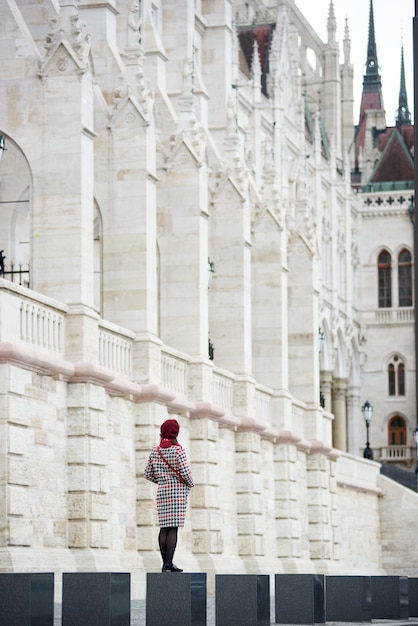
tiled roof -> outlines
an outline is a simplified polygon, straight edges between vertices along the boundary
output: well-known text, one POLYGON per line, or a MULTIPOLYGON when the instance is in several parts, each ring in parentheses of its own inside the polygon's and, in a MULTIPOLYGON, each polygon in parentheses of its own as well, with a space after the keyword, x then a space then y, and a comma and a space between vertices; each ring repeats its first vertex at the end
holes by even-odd
POLYGON ((410 151, 413 145, 414 131, 414 126, 408 127, 391 127, 387 129, 385 133, 380 134, 378 140, 379 151, 381 151, 381 155, 377 162, 368 182, 369 183, 378 183, 404 181, 414 181, 414 162, 410 151))
POLYGON ((241 58, 241 69, 248 77, 248 72, 251 71, 252 63, 254 41, 257 41, 261 67, 262 79, 262 89, 266 95, 266 82, 269 66, 269 51, 271 40, 275 26, 274 23, 254 26, 244 27, 238 27, 238 34, 241 50, 245 59, 241 58))

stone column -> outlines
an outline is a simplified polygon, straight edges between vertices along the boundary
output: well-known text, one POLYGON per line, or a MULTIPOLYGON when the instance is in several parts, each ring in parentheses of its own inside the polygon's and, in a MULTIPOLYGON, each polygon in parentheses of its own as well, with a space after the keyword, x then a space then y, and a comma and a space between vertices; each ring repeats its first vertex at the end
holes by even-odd
POLYGON ((361 455, 366 443, 366 430, 364 424, 364 417, 361 410, 360 389, 358 386, 349 386, 347 394, 347 435, 348 441, 347 446, 347 450, 350 454, 361 455))
POLYGON ((323 395, 325 404, 324 410, 330 413, 332 412, 332 372, 321 371, 320 378, 320 389, 323 395))
POLYGON ((332 412, 334 413, 333 434, 333 445, 337 450, 347 451, 347 426, 346 405, 347 385, 347 381, 342 379, 334 379, 333 387, 332 406, 332 412))

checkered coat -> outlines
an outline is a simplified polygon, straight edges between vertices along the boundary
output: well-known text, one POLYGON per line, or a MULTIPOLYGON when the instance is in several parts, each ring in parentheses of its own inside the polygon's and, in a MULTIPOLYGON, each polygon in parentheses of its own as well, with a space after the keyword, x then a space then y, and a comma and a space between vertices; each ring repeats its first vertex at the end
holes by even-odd
POLYGON ((157 507, 158 521, 159 527, 173 527, 184 526, 185 517, 188 497, 190 490, 194 485, 191 473, 187 460, 185 450, 179 445, 173 445, 167 448, 160 448, 161 454, 165 457, 172 467, 176 469, 185 482, 182 482, 179 478, 167 465, 160 456, 155 446, 150 453, 144 473, 145 478, 157 484, 158 485, 156 501, 157 507))

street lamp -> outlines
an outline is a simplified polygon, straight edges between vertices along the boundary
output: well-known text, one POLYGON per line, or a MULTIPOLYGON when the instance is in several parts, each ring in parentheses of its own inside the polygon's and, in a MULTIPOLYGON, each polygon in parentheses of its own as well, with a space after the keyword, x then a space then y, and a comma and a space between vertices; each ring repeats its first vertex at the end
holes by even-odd
POLYGON ((324 331, 320 328, 318 330, 318 351, 321 355, 323 347, 323 346, 325 342, 325 335, 324 331))
POLYGON ((5 145, 5 136, 1 134, 0 135, 0 159, 1 159, 5 150, 6 150, 5 145))
POLYGON ((215 267, 214 262, 211 261, 209 257, 208 258, 208 289, 210 289, 212 282, 213 276, 215 272, 215 267))
POLYGON ((417 463, 415 471, 417 480, 417 493, 418 491, 418 425, 417 427, 414 431, 414 436, 416 444, 417 463))
POLYGON ((361 410, 362 410, 366 426, 367 437, 366 446, 363 453, 363 457, 370 460, 373 460, 373 452, 370 447, 369 438, 369 427, 371 419, 373 412, 373 406, 367 400, 361 410))

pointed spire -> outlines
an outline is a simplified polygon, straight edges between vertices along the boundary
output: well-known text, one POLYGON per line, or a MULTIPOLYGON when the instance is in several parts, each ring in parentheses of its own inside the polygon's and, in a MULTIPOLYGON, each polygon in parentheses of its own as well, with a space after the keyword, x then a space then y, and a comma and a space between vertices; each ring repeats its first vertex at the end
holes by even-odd
POLYGON ((258 42, 255 37, 253 46, 252 67, 252 73, 253 83, 259 90, 261 87, 261 65, 258 42))
POLYGON ((328 43, 335 43, 336 37, 336 29, 337 29, 335 13, 334 9, 333 0, 330 0, 329 8, 327 25, 328 35, 328 43))
POLYGON ((366 91, 375 91, 377 86, 381 88, 381 80, 379 72, 375 34, 374 19, 373 0, 370 0, 369 19, 368 48, 367 46, 366 74, 364 75, 363 86, 366 91))
POLYGON ((396 126, 411 126, 411 116, 408 105, 406 87, 405 77, 404 56, 404 48, 402 43, 401 52, 401 65, 400 88, 399 94, 398 107, 396 117, 396 126))
POLYGON ((351 46, 351 42, 349 28, 348 19, 346 16, 345 21, 344 35, 343 46, 344 58, 344 62, 346 65, 350 63, 351 46))

